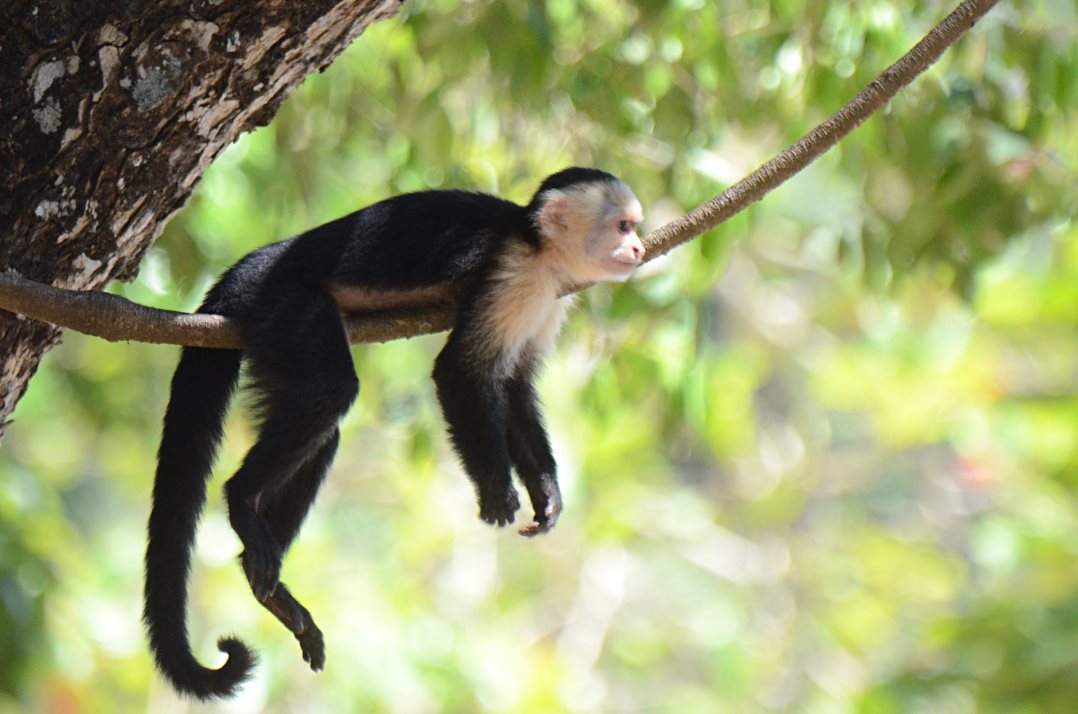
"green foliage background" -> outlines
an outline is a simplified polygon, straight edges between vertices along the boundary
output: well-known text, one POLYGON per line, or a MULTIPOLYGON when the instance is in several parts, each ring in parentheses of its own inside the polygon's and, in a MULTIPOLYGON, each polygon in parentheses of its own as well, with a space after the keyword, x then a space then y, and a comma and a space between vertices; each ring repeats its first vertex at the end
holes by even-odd
MULTIPOLYGON (((1078 11, 1071 0, 1000 5, 932 70, 816 165, 727 224, 646 269, 629 284, 589 290, 545 372, 542 389, 562 470, 567 510, 555 533, 533 542, 480 524, 469 488, 449 450, 427 375, 442 336, 355 348, 364 392, 344 424, 344 445, 314 513, 286 563, 284 577, 326 631, 329 666, 317 677, 307 671, 291 638, 251 597, 233 558, 239 550, 216 494, 202 523, 192 584, 191 634, 200 658, 212 664, 216 636, 236 631, 264 657, 256 680, 233 703, 184 705, 154 676, 140 627, 141 560, 155 449, 176 348, 99 342, 70 332, 37 374, 0 451, 0 712, 204 711, 445 712, 1073 712, 1078 701, 1078 203, 1078 11)), ((326 72, 310 79, 270 126, 245 137, 220 158, 147 257, 138 283, 115 288, 133 300, 191 310, 212 277, 245 252, 397 192, 443 186, 492 191, 523 202, 541 177, 568 164, 596 165, 620 174, 638 191, 653 227, 719 192, 827 116, 951 11, 950 2, 513 0, 409 2, 400 17, 372 28, 326 72)), ((233 415, 214 491, 251 443, 251 423, 241 407, 233 415)))

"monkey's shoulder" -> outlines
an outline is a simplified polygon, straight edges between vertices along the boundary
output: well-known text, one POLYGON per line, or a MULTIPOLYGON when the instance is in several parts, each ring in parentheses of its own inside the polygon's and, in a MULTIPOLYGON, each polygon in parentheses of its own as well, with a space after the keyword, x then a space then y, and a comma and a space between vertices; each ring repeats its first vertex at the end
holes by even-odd
POLYGON ((534 230, 529 221, 525 208, 515 203, 489 194, 456 190, 437 190, 405 194, 383 200, 352 214, 353 237, 357 245, 409 242, 423 244, 440 240, 457 241, 478 234, 518 235, 527 239, 534 230))

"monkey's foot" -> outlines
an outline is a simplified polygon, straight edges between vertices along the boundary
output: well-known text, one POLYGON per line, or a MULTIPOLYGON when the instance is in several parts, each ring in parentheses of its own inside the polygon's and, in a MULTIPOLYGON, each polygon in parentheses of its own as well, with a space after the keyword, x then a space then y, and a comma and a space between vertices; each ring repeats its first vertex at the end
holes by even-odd
POLYGON ((516 512, 520 507, 519 499, 514 488, 510 485, 508 489, 494 497, 490 497, 480 494, 480 519, 489 524, 501 527, 506 526, 513 522, 516 512))
POLYGON ((519 534, 526 537, 532 537, 549 532, 556 524, 562 510, 563 504, 559 488, 555 478, 545 474, 539 478, 538 483, 532 483, 535 489, 529 488, 535 513, 532 523, 518 530, 519 534))
POLYGON ((313 671, 319 671, 323 669, 326 660, 323 634, 314 622, 310 612, 295 599, 283 583, 278 584, 272 596, 261 602, 296 638, 300 645, 304 661, 308 663, 313 671))
POLYGON ((253 592, 260 602, 265 602, 273 595, 279 583, 282 560, 282 552, 276 542, 264 543, 257 544, 254 548, 248 546, 241 555, 241 561, 246 577, 253 592))
POLYGON ((313 671, 317 672, 323 669, 326 661, 324 641, 322 633, 312 620, 309 624, 309 628, 302 634, 296 636, 301 648, 303 658, 310 666, 313 671))

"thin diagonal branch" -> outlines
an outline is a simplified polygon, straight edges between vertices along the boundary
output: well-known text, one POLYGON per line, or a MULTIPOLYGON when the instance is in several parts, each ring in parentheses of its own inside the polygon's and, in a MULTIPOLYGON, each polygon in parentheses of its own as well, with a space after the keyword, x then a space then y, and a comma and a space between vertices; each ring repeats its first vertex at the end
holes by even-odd
POLYGON ((965 0, 899 60, 888 68, 855 97, 830 117, 788 148, 718 196, 654 231, 644 238, 648 260, 668 252, 679 245, 710 230, 750 205, 803 169, 846 136, 898 94, 897 93, 938 60, 944 51, 959 39, 996 4, 999 0, 965 0))
MULTIPOLYGON (((929 67, 995 5, 999 0, 965 0, 907 53, 842 108, 787 149, 718 196, 644 237, 647 262, 702 234, 735 215, 809 165, 897 95, 899 91, 929 67)), ((242 347, 237 330, 225 317, 182 313, 146 307, 111 294, 65 290, 30 281, 10 272, 0 275, 0 308, 109 340, 126 340, 220 348, 242 347)), ((454 307, 443 303, 408 313, 377 313, 347 318, 351 342, 379 342, 441 331, 452 326, 454 307)))

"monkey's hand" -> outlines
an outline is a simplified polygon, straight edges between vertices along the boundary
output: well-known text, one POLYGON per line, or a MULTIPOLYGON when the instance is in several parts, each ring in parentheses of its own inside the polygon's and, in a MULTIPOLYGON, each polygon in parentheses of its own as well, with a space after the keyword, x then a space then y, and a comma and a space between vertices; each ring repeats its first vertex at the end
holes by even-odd
POLYGON ((480 519, 489 524, 501 527, 506 526, 513 522, 516 512, 521 506, 515 489, 510 485, 505 489, 499 489, 493 493, 485 492, 480 492, 479 498, 480 502, 480 519))
POLYGON ((520 529, 519 534, 526 537, 533 537, 550 531, 555 525, 561 513, 563 504, 562 499, 556 478, 549 474, 542 474, 535 483, 529 483, 529 492, 535 512, 534 519, 531 524, 520 529))

